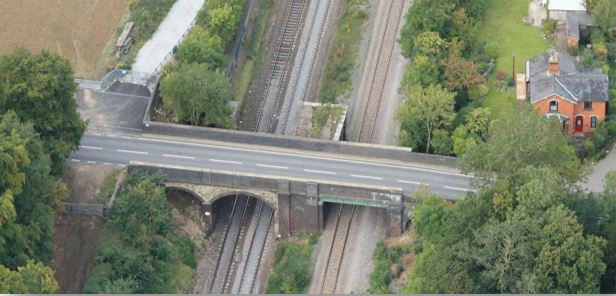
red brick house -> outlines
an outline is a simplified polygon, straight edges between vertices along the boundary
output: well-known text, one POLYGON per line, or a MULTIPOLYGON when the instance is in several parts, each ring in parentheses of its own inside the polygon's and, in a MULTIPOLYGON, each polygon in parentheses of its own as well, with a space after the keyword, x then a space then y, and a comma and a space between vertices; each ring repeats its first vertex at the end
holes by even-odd
POLYGON ((575 59, 569 55, 552 50, 529 60, 526 67, 527 96, 535 107, 547 117, 556 117, 563 125, 563 130, 569 134, 589 135, 606 116, 607 103, 609 99, 608 93, 609 85, 609 78, 598 68, 582 68, 577 65, 575 59))

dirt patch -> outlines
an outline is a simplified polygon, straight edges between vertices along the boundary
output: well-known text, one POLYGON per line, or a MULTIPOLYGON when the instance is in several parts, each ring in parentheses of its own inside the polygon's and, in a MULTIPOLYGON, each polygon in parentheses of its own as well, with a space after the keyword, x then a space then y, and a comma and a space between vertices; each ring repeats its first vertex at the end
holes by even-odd
POLYGON ((121 0, 44 0, 0 0, 0 26, 3 30, 0 30, 0 54, 10 52, 19 46, 24 47, 34 52, 38 52, 43 49, 48 49, 69 59, 78 77, 92 78, 96 79, 101 77, 104 69, 99 68, 99 62, 104 48, 113 37, 118 23, 121 17, 126 11, 131 1, 121 0))
POLYGON ((202 208, 200 203, 193 197, 186 193, 174 191, 167 191, 167 207, 174 225, 178 226, 181 233, 185 234, 192 240, 196 247, 196 253, 198 254, 202 253, 205 237, 206 226, 202 208))
MULTIPOLYGON (((54 253, 50 265, 55 273, 55 277, 59 284, 61 293, 81 293, 93 265, 93 261, 103 228, 104 221, 102 217, 86 215, 58 213, 55 220, 53 239, 54 253)), ((114 168, 98 165, 91 165, 71 164, 66 167, 63 179, 70 188, 69 202, 82 203, 97 203, 101 192, 101 186, 105 177, 112 172, 114 168)))

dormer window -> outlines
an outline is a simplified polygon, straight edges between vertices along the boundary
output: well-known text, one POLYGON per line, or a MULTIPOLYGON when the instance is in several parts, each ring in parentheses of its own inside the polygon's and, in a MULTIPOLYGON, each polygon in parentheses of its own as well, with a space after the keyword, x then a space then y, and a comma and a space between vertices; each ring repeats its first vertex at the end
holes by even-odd
POLYGON ((591 111, 592 109, 592 102, 590 101, 584 101, 584 110, 587 111, 591 111))
POLYGON ((549 104, 549 111, 552 112, 557 112, 558 110, 558 101, 550 101, 549 104))

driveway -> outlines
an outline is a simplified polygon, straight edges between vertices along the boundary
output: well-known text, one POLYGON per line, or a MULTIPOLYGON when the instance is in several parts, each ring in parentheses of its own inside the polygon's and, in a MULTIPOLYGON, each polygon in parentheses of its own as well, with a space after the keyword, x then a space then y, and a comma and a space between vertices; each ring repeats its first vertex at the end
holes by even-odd
POLYGON ((603 190, 605 177, 607 173, 613 170, 616 170, 616 150, 613 145, 612 148, 604 159, 598 162, 590 173, 588 174, 585 186, 588 191, 595 192, 602 192, 603 190))

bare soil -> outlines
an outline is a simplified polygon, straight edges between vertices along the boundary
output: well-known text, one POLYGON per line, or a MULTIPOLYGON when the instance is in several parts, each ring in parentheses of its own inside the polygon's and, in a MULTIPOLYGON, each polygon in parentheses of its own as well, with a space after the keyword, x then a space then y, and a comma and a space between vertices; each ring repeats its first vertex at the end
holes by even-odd
MULTIPOLYGON (((103 228, 103 218, 97 216, 59 213, 55 219, 53 240, 54 254, 50 264, 55 273, 54 275, 60 286, 60 293, 81 293, 93 266, 93 261, 103 228)), ((98 203, 101 191, 101 186, 105 177, 113 171, 112 167, 97 165, 70 164, 66 168, 63 178, 70 189, 69 202, 82 203, 98 203)))
POLYGON ((70 60, 77 77, 96 79, 102 76, 104 69, 99 68, 99 62, 104 48, 114 36, 116 28, 121 17, 126 11, 131 1, 123 0, 44 0, 0 0, 0 55, 13 51, 17 47, 24 47, 29 50, 35 52, 45 49, 55 52, 70 60))

